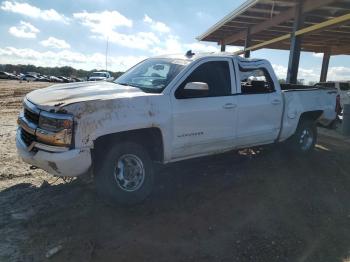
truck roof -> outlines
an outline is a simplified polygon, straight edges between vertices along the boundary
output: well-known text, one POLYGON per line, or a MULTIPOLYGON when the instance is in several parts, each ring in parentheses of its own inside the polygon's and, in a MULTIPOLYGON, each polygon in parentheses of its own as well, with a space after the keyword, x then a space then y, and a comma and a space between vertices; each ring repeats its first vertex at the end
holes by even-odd
POLYGON ((225 57, 229 58, 236 57, 241 61, 253 62, 265 60, 265 59, 248 58, 244 58, 240 56, 234 55, 232 53, 226 52, 212 52, 208 53, 193 53, 193 55, 179 54, 173 54, 156 56, 156 58, 162 58, 179 59, 193 61, 197 60, 201 58, 210 57, 225 57))

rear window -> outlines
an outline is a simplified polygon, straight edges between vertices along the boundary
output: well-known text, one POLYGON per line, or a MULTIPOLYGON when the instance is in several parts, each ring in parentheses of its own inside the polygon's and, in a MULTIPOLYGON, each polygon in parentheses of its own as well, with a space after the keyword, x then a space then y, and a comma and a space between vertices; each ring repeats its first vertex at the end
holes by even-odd
POLYGON ((274 91, 274 86, 270 76, 266 70, 262 68, 250 69, 246 69, 240 68, 241 93, 244 94, 258 94, 269 93, 274 91))

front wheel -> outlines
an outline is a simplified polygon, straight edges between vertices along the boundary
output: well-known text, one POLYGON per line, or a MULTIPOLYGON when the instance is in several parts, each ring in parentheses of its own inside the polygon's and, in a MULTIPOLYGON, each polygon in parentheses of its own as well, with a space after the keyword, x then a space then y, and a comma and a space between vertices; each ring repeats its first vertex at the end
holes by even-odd
POLYGON ((100 167, 95 168, 95 179, 96 189, 99 194, 104 196, 117 203, 127 205, 136 204, 145 200, 152 190, 154 178, 153 164, 147 151, 140 145, 129 142, 125 142, 113 146, 104 157, 100 157, 99 160, 104 162, 96 164, 100 167))
POLYGON ((299 122, 297 129, 294 135, 287 142, 289 148, 293 151, 300 154, 306 154, 311 153, 314 149, 317 139, 317 128, 315 122, 311 120, 308 120, 304 119, 299 122))

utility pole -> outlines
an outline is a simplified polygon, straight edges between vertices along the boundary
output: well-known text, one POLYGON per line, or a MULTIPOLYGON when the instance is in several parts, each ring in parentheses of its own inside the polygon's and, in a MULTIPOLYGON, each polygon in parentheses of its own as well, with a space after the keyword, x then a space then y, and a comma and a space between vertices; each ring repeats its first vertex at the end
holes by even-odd
POLYGON ((105 58, 105 63, 106 73, 108 68, 108 67, 107 63, 108 65, 108 51, 109 37, 107 37, 106 47, 105 58))

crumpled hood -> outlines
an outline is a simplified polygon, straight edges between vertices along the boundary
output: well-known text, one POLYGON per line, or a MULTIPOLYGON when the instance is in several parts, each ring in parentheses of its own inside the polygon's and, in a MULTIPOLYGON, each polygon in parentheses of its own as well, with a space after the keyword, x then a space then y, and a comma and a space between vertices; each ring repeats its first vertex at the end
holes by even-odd
POLYGON ((151 95, 153 94, 146 93, 139 89, 134 87, 118 85, 118 84, 107 82, 84 82, 63 84, 59 84, 55 85, 45 88, 36 90, 29 93, 26 97, 29 101, 37 105, 42 106, 62 106, 78 102, 95 100, 112 99, 125 97, 144 96, 151 95))

